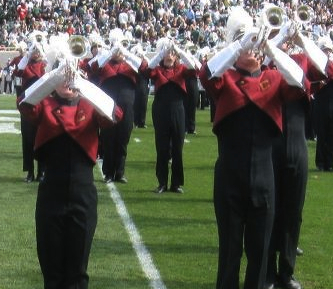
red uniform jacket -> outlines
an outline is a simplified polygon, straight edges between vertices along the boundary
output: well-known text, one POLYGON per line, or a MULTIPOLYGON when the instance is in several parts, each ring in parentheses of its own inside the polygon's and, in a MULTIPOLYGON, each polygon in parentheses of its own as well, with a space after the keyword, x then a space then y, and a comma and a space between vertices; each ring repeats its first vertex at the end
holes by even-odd
MULTIPOLYGON (((332 72, 333 74, 333 64, 332 62, 328 62, 328 64, 326 68, 328 76, 322 74, 313 64, 309 58, 303 53, 298 53, 300 54, 291 54, 290 57, 300 66, 304 73, 306 77, 305 86, 305 88, 309 96, 317 91, 317 89, 320 89, 325 82, 333 77, 332 72)), ((272 61, 269 65, 271 68, 274 67, 274 63, 272 61)))
POLYGON ((24 70, 18 70, 17 72, 17 76, 22 77, 22 86, 25 90, 26 86, 26 84, 30 82, 28 81, 33 78, 37 78, 37 79, 41 77, 45 74, 45 70, 46 64, 44 61, 38 61, 30 60, 28 64, 25 68, 24 70))
POLYGON ((328 80, 333 78, 333 62, 329 61, 326 68, 327 76, 322 74, 319 71, 312 63, 310 59, 304 54, 296 54, 294 55, 290 55, 290 57, 294 59, 297 63, 303 70, 305 73, 307 78, 311 83, 310 82, 311 87, 306 89, 310 90, 310 94, 313 94, 321 88, 328 80))
POLYGON ((284 79, 281 73, 276 70, 268 70, 262 71, 258 77, 249 77, 245 76, 233 69, 228 70, 219 78, 214 78, 208 81, 207 72, 207 66, 203 65, 200 71, 199 76, 202 84, 209 92, 214 99, 216 106, 216 110, 213 129, 227 116, 233 112, 245 106, 250 102, 252 102, 265 112, 276 124, 282 132, 282 104, 287 100, 298 99, 302 94, 298 92, 303 90, 299 88, 290 86, 284 79))
POLYGON ((84 71, 84 72, 88 74, 87 75, 88 79, 90 79, 92 72, 90 67, 88 63, 92 58, 85 58, 79 62, 79 68, 84 71))
POLYGON ((99 67, 97 61, 95 62, 91 65, 92 71, 94 73, 98 73, 98 74, 100 78, 100 83, 103 83, 106 79, 117 76, 117 75, 121 74, 131 79, 134 84, 136 84, 136 79, 137 75, 136 71, 134 71, 132 67, 124 61, 122 62, 116 62, 112 60, 109 61, 109 62, 105 64, 102 68, 99 67))
MULTIPOLYGON (((45 98, 42 102, 35 106, 24 103, 19 106, 20 112, 30 120, 38 125, 38 127, 35 142, 35 150, 37 150, 50 140, 64 133, 66 133, 72 137, 82 148, 94 163, 96 160, 98 145, 98 131, 99 127, 104 127, 112 125, 111 121, 99 115, 91 104, 83 98, 81 98, 76 106, 63 106, 59 104, 55 98, 50 96, 45 98)), ((116 120, 120 120, 122 117, 122 111, 117 107, 115 107, 116 120)))
POLYGON ((17 76, 18 71, 17 66, 19 62, 20 62, 23 57, 24 56, 21 55, 14 57, 10 63, 10 66, 16 67, 15 68, 13 72, 13 76, 17 76))
POLYGON ((159 88, 170 81, 176 84, 187 94, 186 88, 185 79, 191 76, 196 76, 196 69, 188 69, 185 65, 181 64, 177 64, 171 68, 167 68, 160 65, 152 69, 148 68, 147 62, 143 62, 138 70, 145 75, 153 80, 155 88, 155 92, 157 92, 159 88))

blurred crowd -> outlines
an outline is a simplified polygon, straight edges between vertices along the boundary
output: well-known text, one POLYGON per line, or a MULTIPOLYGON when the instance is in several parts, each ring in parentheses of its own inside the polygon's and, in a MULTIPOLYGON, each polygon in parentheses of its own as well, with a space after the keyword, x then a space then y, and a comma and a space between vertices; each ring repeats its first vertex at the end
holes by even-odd
MULTIPOLYGON (((232 6, 241 5, 252 15, 255 21, 265 2, 261 1, 241 0, 136 0, 32 0, 14 1, 0 0, 0 49, 6 47, 16 47, 21 41, 25 41, 30 33, 34 30, 42 31, 46 36, 55 35, 66 32, 71 35, 76 34, 86 36, 97 35, 108 43, 109 31, 119 26, 130 41, 142 41, 153 48, 159 38, 169 36, 176 39, 181 43, 189 41, 201 48, 207 46, 211 47, 225 40, 225 25, 232 6)), ((305 28, 316 36, 323 36, 330 32, 332 25, 331 15, 333 11, 333 5, 331 1, 306 1, 302 3, 279 0, 277 1, 269 1, 281 7, 290 15, 297 5, 308 4, 313 10, 313 16, 310 22, 304 24, 305 28)))

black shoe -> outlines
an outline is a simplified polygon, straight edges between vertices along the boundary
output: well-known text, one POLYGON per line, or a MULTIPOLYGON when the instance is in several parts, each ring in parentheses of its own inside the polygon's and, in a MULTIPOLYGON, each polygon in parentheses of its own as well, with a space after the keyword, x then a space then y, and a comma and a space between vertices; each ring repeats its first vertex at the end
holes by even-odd
POLYGON ((171 192, 179 193, 180 194, 184 193, 183 189, 179 186, 171 186, 170 189, 171 192))
POLYGON ((137 128, 141 128, 146 129, 147 127, 148 126, 144 124, 141 124, 136 126, 137 128))
POLYGON ((194 130, 188 130, 187 133, 190 134, 196 135, 198 133, 194 130))
POLYGON ((275 287, 274 288, 274 283, 265 283, 264 288, 265 289, 274 289, 275 287))
POLYGON ((29 183, 34 181, 34 173, 32 172, 28 172, 28 173, 25 179, 25 182, 29 183))
POLYGON ((44 173, 41 173, 37 175, 36 180, 38 182, 42 182, 44 179, 44 173))
POLYGON ((302 289, 301 284, 292 276, 289 277, 280 279, 279 288, 281 287, 283 289, 302 289))
POLYGON ((302 256, 304 253, 302 249, 298 247, 297 247, 296 251, 296 255, 298 256, 302 256))
POLYGON ((166 190, 166 186, 164 185, 160 185, 153 191, 157 194, 160 194, 165 192, 166 190))
POLYGON ((113 182, 113 178, 109 176, 105 176, 104 180, 106 182, 104 183, 109 183, 113 182))
POLYGON ((128 179, 127 181, 126 177, 122 176, 123 177, 116 177, 115 180, 117 182, 125 184, 128 183, 128 179))

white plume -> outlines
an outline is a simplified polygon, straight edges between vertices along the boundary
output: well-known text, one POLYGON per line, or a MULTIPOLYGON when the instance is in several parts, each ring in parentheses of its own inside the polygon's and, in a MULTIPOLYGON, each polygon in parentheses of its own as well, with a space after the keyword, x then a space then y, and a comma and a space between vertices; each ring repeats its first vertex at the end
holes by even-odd
POLYGON ((110 44, 113 44, 117 42, 122 42, 120 41, 125 40, 125 37, 123 31, 119 28, 115 28, 111 30, 110 29, 109 38, 110 44))
POLYGON ((244 8, 240 6, 233 7, 228 18, 226 29, 227 33, 226 38, 227 43, 230 43, 234 41, 237 37, 238 36, 242 35, 245 31, 253 27, 253 18, 246 12, 244 8))
POLYGON ((166 37, 165 37, 158 39, 158 40, 156 44, 156 52, 159 53, 162 49, 164 46, 166 49, 170 49, 172 47, 173 43, 171 39, 166 37))

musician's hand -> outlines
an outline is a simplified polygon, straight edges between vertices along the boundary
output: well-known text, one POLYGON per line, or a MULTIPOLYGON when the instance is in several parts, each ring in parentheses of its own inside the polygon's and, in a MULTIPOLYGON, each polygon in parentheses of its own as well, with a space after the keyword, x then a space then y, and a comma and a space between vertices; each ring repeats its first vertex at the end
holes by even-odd
POLYGON ((258 39, 258 35, 259 31, 257 27, 254 27, 248 30, 243 36, 240 41, 240 45, 241 45, 243 51, 247 51, 252 49, 259 41, 260 43, 260 39, 258 39))

